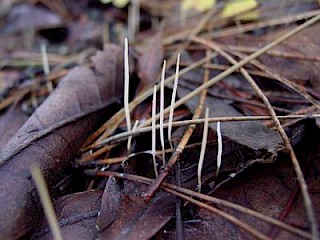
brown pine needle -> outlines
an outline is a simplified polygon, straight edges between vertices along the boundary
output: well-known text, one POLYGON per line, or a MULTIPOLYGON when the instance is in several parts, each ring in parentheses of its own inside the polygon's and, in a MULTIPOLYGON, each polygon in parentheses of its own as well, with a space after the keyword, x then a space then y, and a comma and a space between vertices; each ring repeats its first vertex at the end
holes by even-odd
POLYGON ((54 209, 44 178, 39 167, 35 165, 31 167, 31 174, 39 195, 42 206, 45 214, 54 239, 57 240, 63 240, 62 234, 59 225, 54 209))
MULTIPOLYGON (((305 180, 299 163, 293 148, 288 137, 277 116, 268 99, 263 92, 252 78, 245 69, 241 67, 240 71, 244 77, 249 83, 267 107, 268 110, 276 127, 282 138, 289 152, 292 162, 300 187, 301 192, 303 197, 308 218, 310 225, 311 223, 312 235, 313 240, 319 239, 319 232, 317 223, 314 211, 312 205, 311 198, 307 188, 307 185, 305 180)), ((217 45, 212 42, 207 41, 199 39, 197 41, 209 46, 228 60, 234 66, 239 63, 233 59, 230 55, 225 52, 217 45)))

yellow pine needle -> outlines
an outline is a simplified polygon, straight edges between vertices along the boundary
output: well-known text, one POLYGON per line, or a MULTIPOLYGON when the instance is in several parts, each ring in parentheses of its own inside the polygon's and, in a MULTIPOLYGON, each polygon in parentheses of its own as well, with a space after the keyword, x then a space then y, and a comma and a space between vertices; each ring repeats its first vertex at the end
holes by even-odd
POLYGON ((54 209, 44 178, 39 167, 35 165, 31 167, 31 174, 40 198, 41 203, 46 217, 54 239, 57 240, 61 240, 63 239, 61 231, 54 209))

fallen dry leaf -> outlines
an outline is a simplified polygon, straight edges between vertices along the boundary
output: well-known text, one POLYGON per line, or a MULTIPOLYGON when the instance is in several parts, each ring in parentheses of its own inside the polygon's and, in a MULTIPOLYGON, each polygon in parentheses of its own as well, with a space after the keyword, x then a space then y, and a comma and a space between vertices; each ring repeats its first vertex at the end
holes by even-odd
POLYGON ((40 205, 35 188, 30 176, 30 166, 35 163, 41 168, 49 187, 61 178, 65 169, 69 166, 74 155, 94 126, 108 114, 108 109, 101 109, 118 100, 123 90, 123 72, 122 49, 115 45, 106 45, 105 51, 99 51, 92 59, 94 68, 82 67, 76 67, 60 82, 57 88, 35 112, 3 149, 0 154, 0 198, 1 208, 0 213, 2 217, 0 221, 0 238, 19 238, 36 226, 38 217, 40 213, 40 205), (80 119, 76 118, 68 124, 63 124, 60 128, 45 132, 56 124, 70 118, 82 115, 80 119), (101 111, 95 113, 100 107, 101 111))
MULTIPOLYGON (((61 229, 64 239, 84 239, 88 240, 91 239, 95 239, 97 232, 96 233, 95 223, 98 213, 101 201, 102 191, 98 190, 92 190, 90 191, 81 192, 67 195, 57 200, 55 204, 55 208, 58 220, 60 224, 61 229)), ((42 240, 53 239, 52 235, 48 227, 47 222, 45 218, 40 221, 42 226, 38 227, 37 232, 31 237, 34 239, 40 239, 42 240)))

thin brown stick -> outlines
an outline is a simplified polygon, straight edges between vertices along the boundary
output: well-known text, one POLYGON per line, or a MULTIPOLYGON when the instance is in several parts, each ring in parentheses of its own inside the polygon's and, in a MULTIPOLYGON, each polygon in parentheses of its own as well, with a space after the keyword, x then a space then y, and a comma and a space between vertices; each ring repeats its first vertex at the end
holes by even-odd
MULTIPOLYGON (((317 223, 312 205, 311 198, 307 188, 307 185, 305 180, 299 163, 292 146, 288 137, 268 99, 260 88, 253 79, 244 68, 240 68, 240 70, 245 79, 246 79, 267 107, 270 114, 276 126, 278 131, 283 139, 284 142, 289 152, 294 168, 300 187, 301 192, 303 197, 308 218, 310 225, 311 223, 312 235, 313 240, 319 239, 319 233, 317 223)), ((223 51, 217 44, 198 38, 192 38, 198 42, 200 42, 207 46, 212 48, 212 49, 220 54, 224 57, 230 62, 235 65, 237 64, 237 61, 233 59, 230 55, 223 51)))

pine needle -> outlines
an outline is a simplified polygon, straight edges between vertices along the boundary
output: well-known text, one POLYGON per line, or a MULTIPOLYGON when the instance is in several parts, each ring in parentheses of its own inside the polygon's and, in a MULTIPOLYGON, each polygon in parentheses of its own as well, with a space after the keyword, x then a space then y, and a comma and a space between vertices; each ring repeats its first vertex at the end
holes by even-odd
POLYGON ((39 167, 35 165, 31 167, 31 174, 39 195, 42 206, 50 228, 52 233, 55 240, 61 240, 63 239, 61 231, 54 209, 44 178, 39 167))

